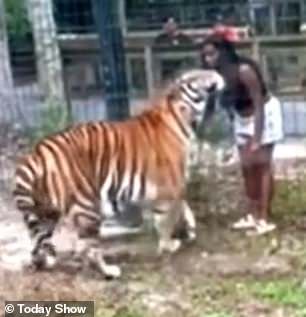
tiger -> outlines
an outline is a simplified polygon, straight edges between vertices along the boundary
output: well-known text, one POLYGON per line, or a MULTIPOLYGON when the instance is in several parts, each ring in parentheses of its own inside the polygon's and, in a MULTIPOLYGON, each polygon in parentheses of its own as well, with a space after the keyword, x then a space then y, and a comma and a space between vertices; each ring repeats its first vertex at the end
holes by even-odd
POLYGON ((16 167, 13 195, 17 208, 22 214, 33 244, 31 255, 31 264, 36 268, 53 267, 57 261, 57 254, 51 238, 60 219, 66 219, 70 223, 78 238, 84 245, 84 256, 97 266, 103 277, 118 278, 122 274, 120 266, 107 263, 101 247, 101 225, 107 211, 114 204, 123 205, 127 203, 141 206, 152 213, 158 239, 157 250, 159 254, 177 252, 184 241, 174 236, 174 229, 179 221, 183 218, 188 240, 192 241, 196 239, 196 222, 194 214, 186 200, 186 159, 192 141, 195 137, 194 127, 201 122, 210 95, 223 89, 225 84, 220 74, 212 70, 192 69, 181 74, 162 90, 160 94, 151 103, 151 107, 140 114, 122 121, 102 121, 81 123, 46 137, 39 141, 30 152, 22 157, 16 167))

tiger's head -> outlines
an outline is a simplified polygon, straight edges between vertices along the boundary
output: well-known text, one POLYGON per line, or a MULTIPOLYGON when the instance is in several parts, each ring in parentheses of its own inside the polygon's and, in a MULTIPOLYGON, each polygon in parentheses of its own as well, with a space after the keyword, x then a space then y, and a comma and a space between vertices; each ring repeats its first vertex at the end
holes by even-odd
POLYGON ((213 70, 192 70, 184 73, 176 79, 172 89, 173 95, 178 102, 178 104, 182 111, 186 113, 186 115, 191 125, 196 128, 201 122, 207 108, 208 101, 215 95, 216 95, 225 88, 225 82, 222 76, 217 72, 213 70))

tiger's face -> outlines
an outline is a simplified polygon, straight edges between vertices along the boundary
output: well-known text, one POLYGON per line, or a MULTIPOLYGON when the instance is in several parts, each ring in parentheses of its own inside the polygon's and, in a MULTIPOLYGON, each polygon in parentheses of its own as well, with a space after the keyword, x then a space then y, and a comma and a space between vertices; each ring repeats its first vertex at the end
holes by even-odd
POLYGON ((192 70, 184 74, 176 80, 178 85, 179 85, 181 93, 181 98, 185 101, 186 105, 190 110, 191 118, 191 123, 195 128, 201 122, 205 113, 206 108, 209 98, 217 94, 225 88, 225 82, 222 76, 217 72, 213 70, 192 70))

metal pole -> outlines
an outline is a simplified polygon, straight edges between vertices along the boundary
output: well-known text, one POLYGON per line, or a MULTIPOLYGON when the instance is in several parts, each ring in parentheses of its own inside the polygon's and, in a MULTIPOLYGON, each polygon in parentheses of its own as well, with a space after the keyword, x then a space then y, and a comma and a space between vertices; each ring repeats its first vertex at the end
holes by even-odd
POLYGON ((270 13, 271 32, 273 36, 276 36, 277 34, 277 27, 276 10, 276 5, 275 0, 271 0, 270 7, 269 9, 270 13))
POLYGON ((145 62, 146 78, 147 83, 148 87, 148 94, 151 98, 153 96, 154 90, 154 85, 153 66, 152 45, 146 45, 144 49, 145 62))
POLYGON ((107 115, 109 120, 123 120, 129 116, 128 88, 125 65, 125 55, 122 35, 119 21, 118 2, 111 0, 92 0, 94 14, 101 50, 101 60, 102 64, 105 99, 107 110, 107 115))
POLYGON ((259 41, 257 36, 256 23, 256 19, 254 11, 254 1, 250 0, 249 0, 247 6, 248 4, 249 12, 249 21, 251 22, 252 34, 252 55, 254 59, 258 62, 260 62, 260 48, 259 41))

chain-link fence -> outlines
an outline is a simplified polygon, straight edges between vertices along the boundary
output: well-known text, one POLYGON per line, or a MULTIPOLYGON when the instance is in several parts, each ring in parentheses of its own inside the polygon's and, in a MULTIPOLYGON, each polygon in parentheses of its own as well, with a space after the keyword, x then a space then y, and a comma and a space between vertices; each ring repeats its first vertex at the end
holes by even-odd
MULTIPOLYGON (((282 101, 286 137, 304 138, 306 131, 306 74, 306 37, 304 33, 305 2, 299 0, 259 1, 222 1, 215 4, 200 0, 190 2, 181 0, 163 1, 149 1, 123 0, 111 2, 108 6, 96 0, 2 0, 3 8, 1 18, 2 47, 0 92, 2 96, 0 115, 1 132, 4 137, 13 126, 24 135, 36 139, 78 122, 113 119, 128 113, 133 115, 143 110, 144 101, 148 99, 180 70, 200 66, 199 45, 213 26, 222 24, 234 28, 241 38, 236 47, 243 55, 256 56, 270 88, 282 101), (178 34, 172 39, 171 32, 178 34)), ((224 125, 224 117, 221 113, 221 123, 218 119, 212 133, 221 138, 230 130, 219 131, 224 125)))
POLYGON ((116 97, 113 106, 108 100, 110 85, 114 94, 126 94, 130 116, 143 110, 144 101, 153 96, 159 88, 179 71, 200 65, 198 45, 214 25, 222 23, 235 28, 241 36, 238 48, 243 54, 252 55, 256 48, 259 53, 259 61, 265 77, 271 89, 282 101, 286 138, 296 137, 303 138, 306 132, 306 105, 305 101, 306 87, 306 44, 304 30, 305 3, 301 0, 277 1, 273 4, 269 1, 225 1, 215 4, 203 0, 191 1, 176 0, 168 1, 114 1, 110 9, 113 16, 112 20, 107 20, 108 16, 101 15, 101 8, 93 5, 98 2, 87 0, 30 0, 26 2, 15 0, 4 0, 5 12, 1 26, 3 32, 7 31, 8 57, 1 60, 8 62, 0 87, 1 96, 8 96, 7 102, 2 102, 0 106, 0 125, 4 127, 3 132, 14 125, 21 133, 34 138, 40 137, 63 128, 71 123, 109 119, 110 107, 119 112, 120 108, 115 106, 116 97), (173 21, 180 34, 178 42, 168 40, 165 22, 173 21), (120 91, 123 85, 112 84, 111 80, 122 78, 123 74, 127 83, 127 90, 120 91), (117 62, 122 64, 119 68, 117 62))
MULTIPOLYGON (((260 24, 265 15, 259 12, 279 13, 278 18, 270 27, 270 35, 286 33, 286 37, 257 37, 262 67, 271 88, 282 97, 287 135, 303 135, 306 130, 304 108, 305 83, 304 72, 306 66, 305 55, 306 47, 303 35, 297 29, 287 28, 287 33, 282 21, 295 20, 301 27, 303 9, 299 1, 291 4, 269 8, 268 1, 266 6, 252 6, 248 1, 223 1, 219 5, 209 4, 205 1, 185 2, 187 1, 118 1, 116 8, 117 22, 123 36, 124 62, 124 71, 128 84, 128 96, 131 114, 138 112, 144 99, 153 94, 156 88, 162 86, 163 82, 181 69, 199 65, 198 43, 212 26, 222 19, 233 24, 241 30, 242 41, 239 47, 243 53, 252 54, 254 38, 250 35, 252 26, 257 26, 257 34, 261 34, 260 24), (173 18, 184 37, 180 44, 162 43, 163 26, 168 18, 173 18)), ((19 1, 18 14, 13 0, 6 0, 6 4, 11 72, 13 77, 13 106, 3 108, 1 115, 2 121, 12 121, 26 127, 37 124, 46 117, 46 103, 48 91, 60 95, 61 103, 65 104, 64 110, 74 122, 86 121, 94 119, 107 119, 106 91, 107 79, 105 56, 111 52, 102 49, 95 21, 100 15, 95 16, 91 0, 45 1, 30 1, 27 9, 19 1), (48 4, 39 6, 39 2, 48 4)))

